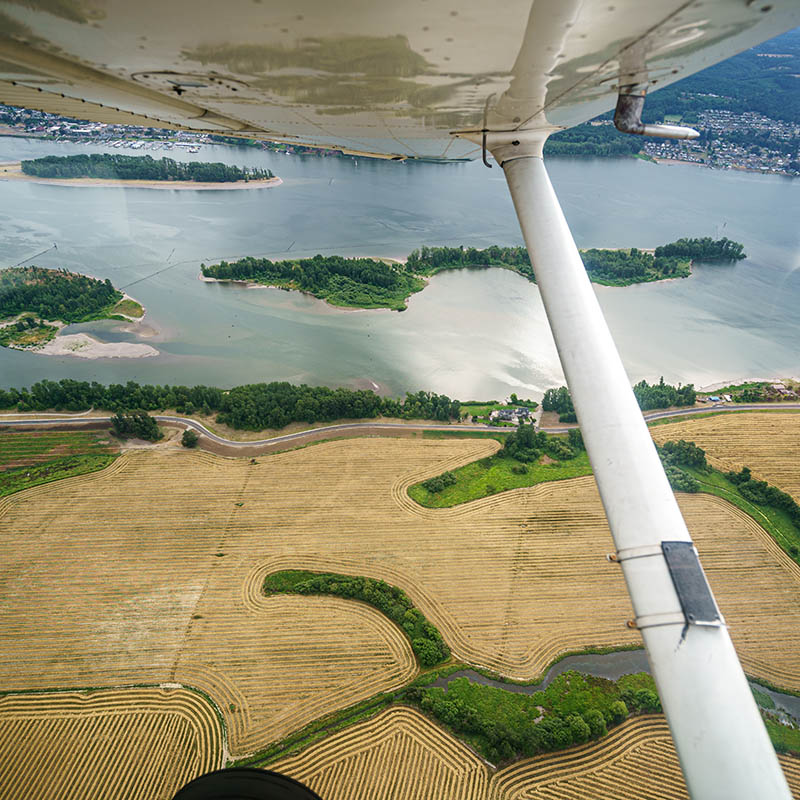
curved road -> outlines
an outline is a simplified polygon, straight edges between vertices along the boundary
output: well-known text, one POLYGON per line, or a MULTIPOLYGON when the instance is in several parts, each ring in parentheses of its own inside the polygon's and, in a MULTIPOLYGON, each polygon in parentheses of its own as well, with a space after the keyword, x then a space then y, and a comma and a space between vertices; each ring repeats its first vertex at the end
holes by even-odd
MULTIPOLYGON (((195 420, 183 417, 166 415, 154 415, 159 422, 191 428, 217 444, 232 447, 256 447, 268 445, 273 446, 305 439, 323 433, 334 433, 362 428, 377 430, 394 430, 417 431, 421 430, 448 431, 499 431, 496 427, 484 425, 440 424, 414 424, 367 422, 343 423, 305 430, 261 440, 245 441, 230 440, 217 435, 195 420)), ((721 404, 704 407, 692 407, 644 414, 645 420, 650 421, 658 419, 714 412, 760 410, 800 410, 800 403, 762 404, 721 404)), ((112 416, 84 416, 76 415, 68 418, 45 419, 37 418, 10 420, 0 419, 0 428, 11 427, 72 427, 109 422, 112 416)), ((555 428, 540 428, 543 432, 552 433, 563 432, 574 425, 555 428)))

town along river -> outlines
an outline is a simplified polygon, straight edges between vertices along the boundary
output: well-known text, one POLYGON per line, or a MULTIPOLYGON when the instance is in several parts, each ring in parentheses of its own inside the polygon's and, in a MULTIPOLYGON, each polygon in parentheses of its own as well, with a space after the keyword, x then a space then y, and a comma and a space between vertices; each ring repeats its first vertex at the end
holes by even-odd
MULTIPOLYGON (((511 393, 533 397, 563 380, 537 288, 516 274, 498 269, 451 272, 435 276, 423 292, 413 295, 405 312, 342 310, 296 292, 208 284, 197 279, 201 263, 252 255, 280 258, 330 253, 403 257, 419 245, 517 245, 523 243, 501 172, 478 164, 436 165, 280 155, 250 148, 203 147, 197 159, 268 167, 285 180, 280 188, 226 192, 67 187, 0 181, 0 264, 11 266, 57 243, 58 248, 25 263, 64 267, 110 280, 147 306, 146 323, 156 334, 145 340, 161 353, 152 358, 86 360, 74 357, 50 357, 0 348, 0 382, 5 386, 28 385, 43 378, 219 385, 275 380, 378 388, 390 394, 425 388, 463 399, 499 399, 511 393)), ((690 279, 620 288, 596 288, 632 380, 665 378, 699 385, 751 376, 787 376, 800 373, 800 283, 797 214, 800 180, 681 166, 661 166, 637 160, 550 160, 552 178, 580 247, 651 247, 684 236, 725 236, 743 242, 750 258, 734 265, 698 265, 690 279)), ((95 146, 1 138, 0 160, 100 150, 95 146)), ((105 341, 142 341, 115 322, 72 325, 66 332, 85 331, 105 341)), ((152 152, 152 156, 193 157, 173 150, 152 152)))

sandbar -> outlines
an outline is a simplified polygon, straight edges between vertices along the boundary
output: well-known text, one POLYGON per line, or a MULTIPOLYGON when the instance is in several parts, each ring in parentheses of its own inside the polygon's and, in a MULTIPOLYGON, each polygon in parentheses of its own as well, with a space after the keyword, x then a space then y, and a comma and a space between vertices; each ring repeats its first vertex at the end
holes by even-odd
POLYGON ((88 359, 111 358, 140 358, 157 356, 160 352, 148 344, 123 342, 102 342, 84 333, 60 335, 35 350, 38 354, 54 356, 74 356, 88 359))

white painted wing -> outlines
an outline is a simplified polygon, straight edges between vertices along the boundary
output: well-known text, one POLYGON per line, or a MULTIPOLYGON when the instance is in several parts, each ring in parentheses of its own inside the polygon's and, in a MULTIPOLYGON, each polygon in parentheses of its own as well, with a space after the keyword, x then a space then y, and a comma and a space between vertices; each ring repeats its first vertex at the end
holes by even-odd
POLYGON ((452 131, 505 130, 517 128, 548 131, 578 124, 613 107, 620 75, 659 88, 799 24, 800 6, 795 0, 702 0, 535 0, 506 0, 498 6, 474 0, 343 0, 339 2, 248 0, 214 3, 203 0, 0 0, 0 102, 91 120, 171 127, 342 148, 392 156, 460 157, 477 155, 474 142, 451 137, 452 131))

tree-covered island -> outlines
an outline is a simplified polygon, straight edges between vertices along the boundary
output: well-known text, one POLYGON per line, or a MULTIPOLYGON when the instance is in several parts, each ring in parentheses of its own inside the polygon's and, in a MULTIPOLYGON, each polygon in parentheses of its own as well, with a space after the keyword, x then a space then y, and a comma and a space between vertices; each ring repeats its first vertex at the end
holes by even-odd
POLYGON ((113 287, 109 279, 100 280, 62 269, 51 269, 29 266, 0 270, 0 345, 20 349, 36 348, 53 339, 62 325, 106 318, 118 319, 139 318, 144 314, 141 306, 113 287))
POLYGON ((150 156, 131 156, 116 154, 99 153, 67 156, 49 156, 21 162, 21 170, 26 175, 42 178, 68 179, 89 178, 113 180, 136 180, 173 182, 224 183, 273 179, 274 175, 270 170, 253 167, 239 167, 216 162, 182 162, 168 158, 154 159, 150 156))
MULTIPOLYGON (((336 255, 295 260, 271 261, 265 258, 246 257, 234 262, 223 261, 212 265, 201 264, 202 277, 222 281, 252 282, 279 288, 299 290, 338 306, 365 308, 386 308, 403 311, 410 295, 423 289, 427 279, 439 272, 452 269, 498 267, 512 270, 535 283, 535 274, 526 249, 522 247, 501 247, 496 245, 485 249, 457 247, 424 247, 411 253, 405 264, 369 258, 348 258, 336 255)), ((616 286, 690 276, 692 262, 732 262, 745 258, 743 245, 726 239, 715 240, 706 237, 695 239, 685 238, 657 248, 652 252, 636 249, 591 249, 580 252, 590 278, 595 283, 616 286)))

